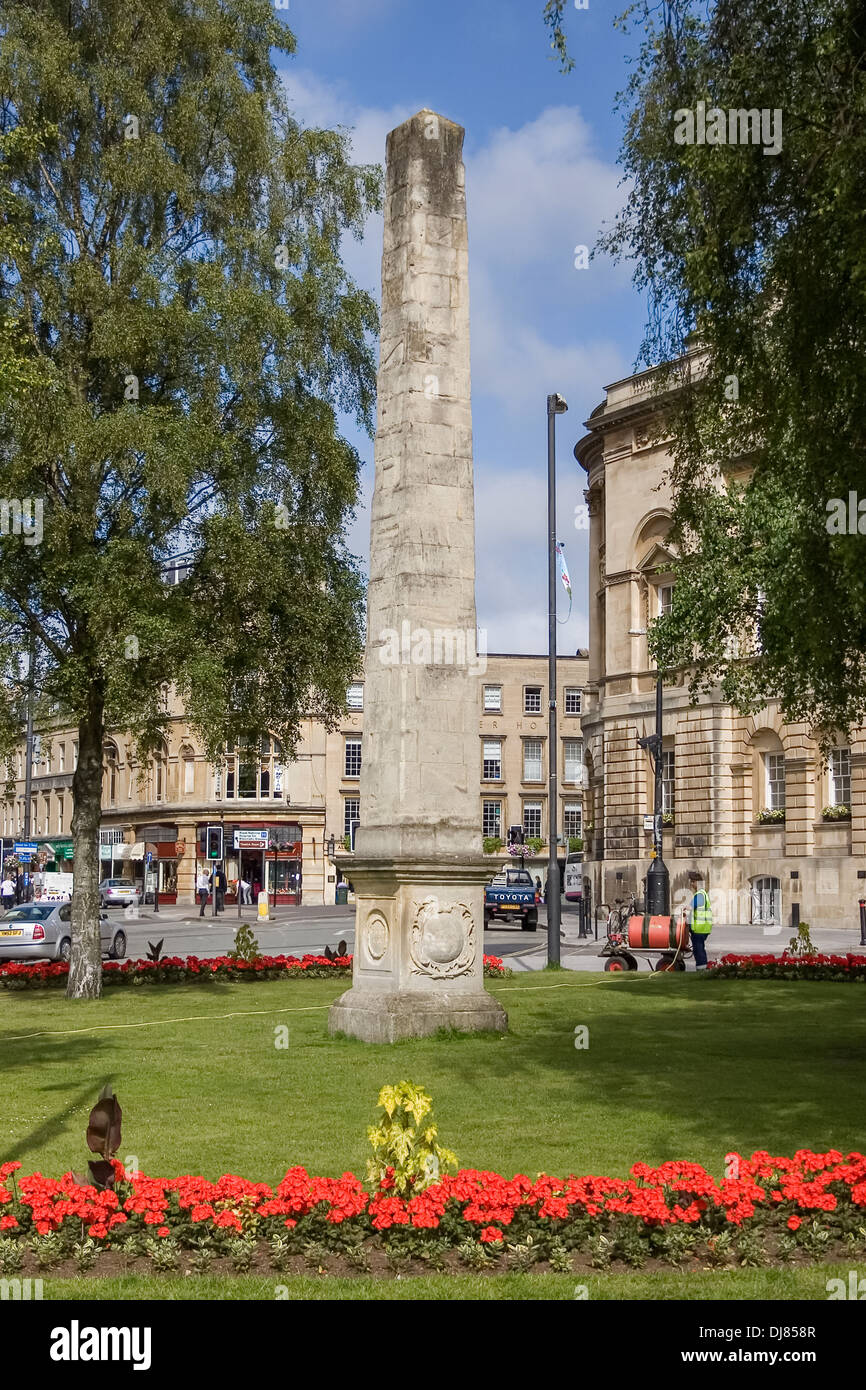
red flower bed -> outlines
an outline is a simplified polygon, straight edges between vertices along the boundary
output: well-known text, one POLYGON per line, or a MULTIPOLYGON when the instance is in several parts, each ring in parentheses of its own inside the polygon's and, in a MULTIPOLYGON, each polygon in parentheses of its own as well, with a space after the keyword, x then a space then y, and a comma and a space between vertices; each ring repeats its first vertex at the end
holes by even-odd
POLYGON ((866 982, 866 955, 846 954, 842 955, 820 954, 805 956, 746 954, 727 954, 709 965, 707 974, 715 977, 750 978, 816 979, 866 982))
MULTIPOLYGON (((185 981, 233 980, 248 981, 306 977, 325 978, 352 975, 352 955, 330 958, 308 954, 300 958, 289 956, 260 956, 251 961, 235 959, 227 955, 203 959, 195 957, 164 957, 158 963, 148 959, 103 962, 103 985, 138 985, 185 981)), ((68 963, 57 961, 9 962, 0 964, 0 986, 15 988, 50 986, 65 986, 69 971, 68 963)), ((503 977, 508 973, 499 957, 484 955, 484 975, 490 977, 503 977)))
POLYGON ((674 1160, 655 1167, 636 1162, 628 1179, 592 1175, 557 1178, 549 1175, 504 1177, 494 1172, 467 1169, 442 1177, 410 1196, 396 1195, 390 1176, 371 1193, 351 1172, 336 1178, 310 1176, 302 1166, 290 1169, 276 1188, 228 1174, 213 1182, 192 1174, 167 1180, 129 1173, 115 1161, 116 1191, 78 1185, 70 1172, 55 1180, 37 1173, 16 1177, 20 1162, 0 1165, 0 1244, 13 1238, 30 1245, 38 1237, 54 1237, 59 1250, 70 1254, 86 1236, 101 1247, 151 1254, 159 1264, 159 1241, 193 1251, 205 1244, 219 1253, 234 1253, 237 1239, 294 1242, 299 1250, 311 1239, 337 1252, 369 1239, 413 1254, 434 1238, 465 1251, 467 1240, 484 1248, 531 1239, 542 1253, 557 1245, 578 1250, 604 1234, 610 1249, 650 1254, 670 1246, 670 1231, 682 1230, 712 1246, 726 1229, 736 1234, 751 1228, 774 1240, 777 1254, 785 1242, 827 1255, 835 1244, 862 1245, 866 1215, 866 1155, 801 1150, 789 1158, 758 1151, 749 1158, 727 1155, 729 1177, 718 1181, 699 1164, 674 1160))

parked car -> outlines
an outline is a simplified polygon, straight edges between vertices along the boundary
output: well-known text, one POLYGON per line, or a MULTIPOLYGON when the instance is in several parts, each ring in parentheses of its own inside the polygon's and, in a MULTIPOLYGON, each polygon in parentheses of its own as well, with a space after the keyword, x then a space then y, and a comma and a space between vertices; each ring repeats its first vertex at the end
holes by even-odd
MULTIPOLYGON (((39 903, 35 902, 11 908, 0 922, 0 961, 47 959, 68 961, 71 953, 71 924, 72 908, 70 903, 39 903)), ((127 941, 125 930, 110 924, 107 912, 100 914, 100 933, 102 953, 112 959, 121 959, 126 955, 127 941)))
POLYGON ((509 920, 519 918, 523 930, 533 931, 537 929, 539 895, 530 871, 508 867, 495 876, 485 890, 484 913, 485 927, 497 915, 509 920))
POLYGON ((138 905, 140 901, 140 893, 136 884, 129 880, 121 879, 104 879, 98 886, 101 907, 138 905))

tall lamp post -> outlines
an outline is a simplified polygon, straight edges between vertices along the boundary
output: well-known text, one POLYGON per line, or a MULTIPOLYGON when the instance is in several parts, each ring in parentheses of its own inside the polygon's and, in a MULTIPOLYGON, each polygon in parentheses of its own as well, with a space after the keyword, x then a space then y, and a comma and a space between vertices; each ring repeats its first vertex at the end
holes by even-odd
POLYGON ((557 812, 558 762, 556 697, 557 693, 557 620, 556 616, 557 590, 555 458, 555 418, 568 410, 566 401, 558 393, 547 396, 548 500, 548 589, 549 729, 548 752, 549 779, 549 852, 547 892, 548 964, 560 964, 561 893, 557 852, 557 812))
POLYGON ((655 719, 656 728, 653 734, 638 740, 639 745, 649 752, 654 778, 653 819, 653 851, 646 882, 646 911, 648 915, 670 916, 670 889, 669 872, 663 858, 662 802, 663 798, 663 758, 663 678, 660 670, 657 674, 655 719))

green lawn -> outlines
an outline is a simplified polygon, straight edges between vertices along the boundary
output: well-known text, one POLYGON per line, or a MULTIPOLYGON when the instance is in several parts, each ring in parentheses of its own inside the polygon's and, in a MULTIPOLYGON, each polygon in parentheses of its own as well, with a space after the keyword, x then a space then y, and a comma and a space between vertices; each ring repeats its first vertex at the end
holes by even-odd
POLYGON ((726 1151, 863 1148, 862 1096, 866 1086, 866 1046, 861 989, 832 983, 714 981, 688 976, 605 976, 566 974, 522 976, 490 986, 511 1017, 508 1036, 443 1037, 387 1047, 330 1039, 326 1030, 327 1006, 346 982, 312 981, 111 989, 100 1002, 71 1004, 57 991, 0 992, 2 1083, 0 1154, 51 1175, 83 1165, 86 1116, 101 1086, 110 1080, 124 1108, 122 1158, 134 1155, 142 1170, 164 1177, 191 1171, 212 1178, 227 1171, 274 1183, 294 1163, 324 1174, 362 1170, 379 1086, 409 1077, 432 1093, 441 1136, 466 1166, 516 1171, 627 1173, 631 1162, 685 1158, 702 1162, 720 1175, 726 1151), (574 1028, 589 1027, 589 1049, 574 1048, 574 1028), (275 1026, 288 1026, 288 1048, 275 1048, 275 1026), (74 1030, 38 1037, 18 1036, 47 1030, 74 1030))
POLYGON ((42 1278, 44 1300, 317 1300, 506 1300, 510 1301, 563 1300, 613 1301, 628 1300, 678 1301, 713 1300, 827 1300, 826 1280, 837 1276, 847 1283, 849 1265, 827 1265, 807 1269, 773 1270, 742 1269, 703 1273, 555 1275, 509 1274, 490 1276, 463 1274, 394 1279, 363 1276, 349 1278, 305 1276, 165 1277, 124 1276, 119 1278, 71 1279, 42 1278))

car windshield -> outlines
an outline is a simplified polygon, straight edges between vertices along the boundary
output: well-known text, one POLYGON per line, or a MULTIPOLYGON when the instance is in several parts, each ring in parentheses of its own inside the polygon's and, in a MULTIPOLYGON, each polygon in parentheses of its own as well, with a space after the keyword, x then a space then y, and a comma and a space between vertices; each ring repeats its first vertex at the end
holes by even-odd
POLYGON ((530 874, 525 871, 510 871, 508 874, 508 882, 509 886, 515 886, 519 885, 532 886, 533 882, 530 874))
POLYGON ((5 915, 4 921, 15 920, 45 920, 54 910, 57 904, 51 903, 46 905, 34 904, 23 905, 12 909, 5 915))

